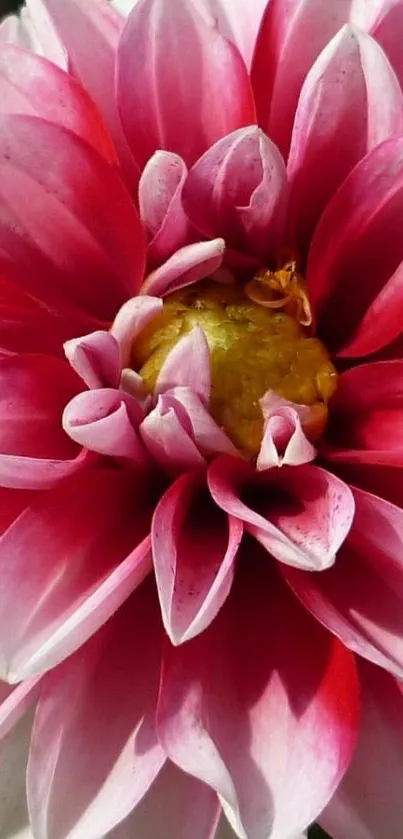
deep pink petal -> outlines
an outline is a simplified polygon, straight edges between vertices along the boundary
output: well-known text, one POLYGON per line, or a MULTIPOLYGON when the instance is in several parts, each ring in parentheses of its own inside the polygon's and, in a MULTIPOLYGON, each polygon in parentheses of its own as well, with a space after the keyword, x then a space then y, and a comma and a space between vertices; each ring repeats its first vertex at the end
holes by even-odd
POLYGON ((298 568, 320 571, 334 564, 336 554, 350 529, 354 513, 354 501, 351 491, 342 481, 324 470, 309 465, 268 470, 255 474, 252 468, 240 459, 221 457, 210 466, 208 476, 209 488, 216 503, 229 514, 240 518, 245 524, 246 529, 279 561, 298 568))
POLYGON ((138 427, 143 418, 143 411, 141 405, 132 395, 113 388, 100 388, 81 393, 74 397, 65 408, 62 419, 63 428, 72 440, 94 452, 117 459, 121 464, 142 468, 146 465, 148 459, 138 433, 138 427))
POLYGON ((403 393, 402 388, 403 360, 374 362, 352 368, 340 376, 337 390, 330 407, 330 421, 326 440, 323 451, 328 459, 342 463, 367 463, 383 465, 398 466, 403 464, 403 393))
POLYGON ((109 332, 100 330, 79 338, 75 338, 65 343, 64 348, 65 354, 71 366, 89 388, 110 387, 115 387, 119 385, 121 369, 120 347, 116 338, 109 332))
POLYGON ((357 685, 353 657, 305 612, 286 590, 273 565, 259 551, 257 556, 248 546, 230 596, 210 628, 197 638, 177 648, 166 647, 158 718, 160 739, 169 756, 183 769, 212 786, 240 836, 269 837, 285 839, 308 825, 328 801, 348 765, 354 745, 357 720, 357 685))
POLYGON ((384 140, 400 135, 403 129, 403 95, 396 77, 386 57, 376 41, 356 28, 346 25, 325 48, 311 69, 302 88, 295 117, 288 166, 288 174, 291 188, 290 205, 292 236, 299 249, 306 252, 315 226, 328 201, 355 165, 366 153, 384 140), (340 144, 341 133, 344 140, 340 144))
POLYGON ((66 304, 75 305, 100 318, 111 319, 118 308, 130 294, 136 293, 143 276, 145 256, 144 236, 140 220, 117 172, 89 146, 65 128, 33 117, 11 115, 2 118, 0 132, 0 156, 2 171, 0 190, 1 221, 0 226, 0 267, 33 295, 63 311, 66 304))
POLYGON ((161 312, 163 304, 161 299, 157 297, 151 297, 147 295, 132 298, 125 303, 116 316, 111 328, 111 334, 117 341, 119 345, 122 367, 129 366, 131 357, 132 345, 135 339, 140 332, 153 317, 161 312))
POLYGON ((0 646, 1 672, 11 681, 29 677, 52 667, 73 652, 103 624, 142 580, 150 567, 148 531, 152 508, 149 489, 144 479, 141 488, 132 473, 110 468, 94 468, 70 479, 49 493, 42 494, 10 527, 0 539, 0 646))
POLYGON ((351 0, 339 0, 335 3, 321 0, 290 0, 286 3, 282 0, 271 0, 266 7, 256 44, 251 73, 259 124, 278 146, 285 158, 288 153, 295 112, 302 85, 307 74, 320 52, 346 21, 350 10, 351 0))
POLYGON ((206 236, 223 236, 228 247, 264 261, 274 252, 281 243, 284 226, 287 198, 285 164, 275 145, 254 125, 238 130, 220 140, 197 161, 190 171, 183 188, 183 201, 185 209, 193 225, 206 236))
POLYGON ((119 117, 115 97, 115 65, 118 43, 123 22, 107 0, 91 0, 91 4, 84 4, 79 0, 63 0, 63 4, 56 0, 42 0, 52 19, 59 35, 67 50, 75 73, 89 93, 102 114, 113 140, 128 182, 134 192, 137 187, 139 172, 126 141, 119 117), (90 42, 91 50, 87 49, 90 42))
POLYGON ((357 747, 349 768, 342 782, 328 806, 320 818, 320 822, 334 839, 380 839, 399 839, 403 818, 403 805, 401 783, 403 768, 403 699, 401 689, 393 678, 378 668, 362 662, 358 664, 362 699, 362 716, 357 747))
POLYGON ((180 249, 161 266, 151 273, 147 278, 142 287, 141 294, 163 296, 207 277, 215 272, 221 266, 225 248, 224 239, 218 238, 211 241, 191 244, 180 249))
POLYGON ((211 789, 194 778, 178 769, 171 761, 167 760, 160 772, 145 796, 128 819, 109 835, 107 839, 167 839, 167 825, 171 836, 178 839, 214 839, 219 807, 217 796, 211 789))
POLYGON ((393 275, 403 259, 403 242, 398 220, 403 206, 403 140, 399 138, 385 142, 370 152, 354 169, 328 205, 315 232, 308 261, 308 286, 311 303, 327 346, 338 349, 351 340, 365 313, 393 275))
POLYGON ((111 163, 117 162, 115 149, 93 101, 81 85, 74 77, 47 60, 34 54, 10 45, 2 45, 0 49, 0 114, 24 114, 38 116, 68 128, 90 144, 111 163))
POLYGON ((242 523, 222 513, 212 501, 206 488, 203 474, 190 473, 179 478, 163 496, 154 514, 152 528, 152 543, 154 566, 165 628, 173 644, 183 643, 206 629, 221 608, 230 591, 234 575, 234 562, 243 532, 242 523))
POLYGON ((339 357, 349 357, 355 358, 369 355, 385 347, 401 336, 403 332, 401 313, 403 302, 403 263, 400 263, 395 272, 381 289, 363 316, 350 342, 338 353, 339 357))
POLYGON ((187 173, 187 168, 182 158, 175 154, 158 150, 147 163, 142 173, 139 184, 139 213, 147 232, 148 242, 147 257, 149 266, 155 267, 168 259, 179 248, 187 244, 190 237, 190 225, 182 204, 182 191, 187 173))
POLYGON ((41 839, 64 839, 68 836, 82 837, 103 836, 127 816, 146 792, 165 761, 165 755, 157 740, 154 723, 155 709, 158 693, 162 630, 154 588, 150 582, 143 585, 107 624, 79 651, 46 677, 34 724, 28 772, 28 799, 34 835, 41 839))
POLYGON ((175 4, 167 5, 165 0, 138 0, 128 18, 119 44, 117 72, 117 91, 119 108, 123 126, 131 149, 139 165, 143 167, 156 150, 163 149, 180 155, 189 166, 216 141, 235 129, 254 121, 254 102, 246 67, 237 49, 222 36, 216 27, 207 24, 190 0, 175 0, 175 4))
POLYGON ((205 405, 209 402, 211 386, 210 357, 209 347, 203 330, 197 324, 188 335, 183 336, 169 353, 163 364, 159 373, 156 385, 156 393, 161 393, 175 386, 179 386, 192 388, 205 405))
POLYGON ((196 7, 202 14, 207 15, 225 37, 237 46, 248 68, 251 62, 255 42, 259 26, 267 0, 251 0, 247 3, 242 0, 193 0, 196 7))
POLYGON ((403 630, 403 560, 401 547, 403 538, 403 511, 383 500, 354 488, 356 511, 352 529, 336 560, 335 566, 324 574, 316 575, 303 574, 293 569, 284 569, 284 575, 303 604, 313 613, 316 618, 339 637, 348 648, 402 677, 403 673, 403 650, 401 641, 403 630))
POLYGON ((149 453, 163 471, 175 476, 185 470, 195 469, 204 465, 205 460, 194 441, 189 420, 185 412, 179 413, 177 406, 167 394, 162 394, 158 398, 155 408, 145 418, 139 428, 141 438, 149 453))
POLYGON ((69 338, 76 331, 77 325, 68 318, 65 320, 41 309, 23 308, 0 304, 0 355, 7 355, 17 353, 38 353, 48 355, 55 355, 63 358, 63 341, 69 338))

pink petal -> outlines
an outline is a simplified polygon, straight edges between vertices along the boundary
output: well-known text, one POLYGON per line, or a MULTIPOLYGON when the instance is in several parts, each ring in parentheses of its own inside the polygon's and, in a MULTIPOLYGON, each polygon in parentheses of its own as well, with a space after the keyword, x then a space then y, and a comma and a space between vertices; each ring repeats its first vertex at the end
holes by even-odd
POLYGON ((143 417, 143 410, 137 400, 131 395, 113 388, 99 388, 95 390, 83 392, 74 397, 66 407, 63 414, 62 422, 64 430, 77 443, 93 451, 103 455, 115 458, 121 463, 141 468, 147 463, 147 456, 138 434, 138 427, 143 417))
POLYGON ((323 451, 327 458, 333 461, 351 463, 358 462, 401 466, 403 462, 403 394, 402 390, 403 360, 374 362, 352 368, 340 376, 336 393, 331 403, 330 415, 331 419, 328 429, 328 436, 323 451))
POLYGON ((237 449, 221 427, 214 421, 204 403, 196 391, 188 387, 176 387, 165 394, 166 403, 174 408, 183 425, 191 435, 199 450, 204 456, 209 457, 219 454, 238 454, 237 449))
POLYGON ((25 50, 9 45, 3 45, 0 50, 0 114, 24 114, 38 116, 65 127, 84 139, 111 163, 117 163, 116 153, 111 140, 92 100, 78 81, 51 62, 25 50))
POLYGON ((259 124, 277 145, 286 159, 288 153, 293 122, 302 85, 307 74, 320 52, 346 21, 350 10, 351 0, 339 0, 335 3, 315 0, 272 0, 266 7, 255 48, 251 73, 259 124))
MULTIPOLYGON (((41 691, 41 681, 39 677, 33 679, 29 679, 10 689, 10 686, 0 682, 0 694, 1 698, 0 709, 0 741, 8 734, 24 715, 32 705, 36 703, 41 691)), ((1 764, 1 746, 0 744, 0 766, 1 764)))
POLYGON ((183 201, 186 212, 194 226, 205 236, 222 236, 229 247, 265 261, 280 244, 284 226, 287 196, 285 164, 275 145, 255 125, 238 130, 220 140, 199 159, 190 171, 184 186, 183 201))
POLYGON ((243 57, 246 65, 249 68, 260 21, 268 0, 250 0, 247 5, 243 0, 193 0, 194 4, 200 13, 209 17, 211 22, 216 25, 221 33, 236 46, 243 57))
POLYGON ((152 504, 147 483, 143 480, 140 488, 133 473, 109 468, 94 468, 66 481, 50 493, 42 494, 0 538, 0 563, 2 571, 0 584, 0 648, 1 672, 12 682, 35 675, 56 665, 80 646, 111 616, 149 571, 150 563, 148 532, 152 504))
POLYGON ((158 398, 156 406, 145 418, 139 428, 141 438, 149 453, 163 471, 171 475, 179 474, 183 471, 199 468, 204 465, 205 461, 193 439, 190 423, 186 414, 183 422, 183 411, 179 417, 176 403, 172 405, 172 399, 163 393, 158 398))
POLYGON ((374 12, 369 21, 371 34, 376 39, 383 49, 388 57, 396 73, 401 86, 403 82, 403 65, 399 34, 402 30, 403 16, 403 7, 402 0, 391 0, 387 3, 382 0, 378 0, 374 5, 374 12))
POLYGON ((0 473, 2 486, 31 489, 51 486, 61 478, 83 465, 83 457, 78 446, 70 440, 61 427, 61 417, 64 407, 80 388, 79 380, 65 362, 52 357, 37 355, 11 355, 0 359, 0 473))
POLYGON ((26 785, 25 776, 29 750, 32 722, 32 715, 29 711, 5 738, 0 745, 0 830, 2 835, 8 839, 34 839, 30 826, 26 800, 26 785))
POLYGON ((141 293, 149 295, 163 296, 212 275, 221 266, 225 248, 225 243, 223 239, 218 238, 211 241, 191 244, 180 249, 166 262, 149 275, 142 286, 141 293))
POLYGON ((154 514, 152 528, 152 544, 154 565, 162 612, 164 626, 173 644, 183 643, 206 629, 222 607, 230 591, 234 575, 234 563, 244 529, 240 521, 227 516, 215 506, 206 490, 203 474, 194 473, 182 476, 172 485, 162 498, 154 514))
POLYGON ((362 698, 362 715, 357 747, 348 771, 330 803, 320 818, 320 822, 334 839, 367 839, 398 839, 403 821, 403 808, 401 782, 403 767, 403 697, 398 685, 393 678, 378 668, 362 662, 359 666, 360 683, 362 698))
POLYGON ((355 168, 330 202, 315 232, 308 261, 308 285, 311 303, 319 323, 319 327, 328 347, 339 348, 348 342, 368 309, 393 275, 403 259, 403 243, 398 220, 403 204, 403 140, 399 138, 385 142, 370 152, 355 168))
POLYGON ((158 693, 162 632, 153 585, 145 583, 94 638, 67 661, 47 676, 35 718, 28 772, 28 799, 34 834, 42 839, 61 839, 67 837, 103 836, 127 816, 146 792, 165 761, 165 755, 157 740, 154 723, 155 709, 158 693))
POLYGON ((157 151, 150 159, 144 169, 139 182, 139 204, 140 216, 147 232, 148 240, 148 264, 154 267, 162 263, 175 253, 177 249, 188 243, 190 235, 190 225, 182 204, 182 190, 187 174, 187 168, 182 158, 169 152, 157 151))
POLYGON ((137 163, 142 167, 157 149, 165 149, 180 155, 188 165, 193 163, 209 146, 233 130, 254 121, 254 102, 246 68, 236 48, 222 37, 217 28, 208 25, 189 0, 175 0, 175 4, 167 5, 165 0, 138 0, 127 20, 119 45, 117 71, 117 92, 119 109, 126 136, 137 163))
POLYGON ((403 673, 403 652, 401 640, 403 631, 402 587, 403 583, 403 560, 401 547, 403 536, 403 511, 384 500, 354 488, 356 512, 352 529, 337 558, 335 566, 325 574, 317 575, 302 574, 292 569, 284 569, 284 575, 305 607, 309 609, 319 621, 336 634, 349 649, 402 677, 403 673))
POLYGON ((31 294, 63 311, 66 304, 78 306, 96 317, 109 320, 129 294, 136 292, 143 276, 145 253, 144 236, 139 218, 117 172, 89 146, 65 128, 33 117, 12 115, 2 117, 0 135, 0 156, 2 168, 0 191, 1 222, 0 227, 0 266, 31 294))
POLYGON ((257 548, 259 555, 246 551, 230 597, 209 629, 195 639, 177 648, 166 647, 158 717, 159 737, 168 755, 180 768, 207 783, 216 790, 225 811, 239 836, 285 839, 308 825, 324 807, 338 784, 351 757, 357 723, 357 685, 353 657, 303 610, 284 587, 274 567, 257 548))
POLYGON ((261 400, 259 400, 264 418, 264 433, 256 465, 258 471, 283 465, 300 465, 313 460, 316 455, 316 450, 306 437, 301 424, 301 418, 309 416, 310 408, 304 405, 295 405, 281 398, 273 391, 268 391, 261 400))
POLYGON ((161 312, 163 304, 160 298, 143 295, 139 297, 132 298, 125 303, 116 316, 111 328, 111 334, 117 340, 120 349, 121 363, 122 367, 127 367, 130 363, 133 342, 137 336, 150 320, 161 312))
POLYGON ((121 368, 120 353, 119 345, 115 337, 109 332, 100 330, 82 337, 72 339, 64 344, 65 354, 71 366, 89 388, 97 388, 106 386, 115 387, 119 386, 121 368))
POLYGON ((172 387, 179 386, 192 388, 205 405, 209 402, 211 386, 210 355, 209 347, 203 330, 197 324, 189 334, 183 336, 169 353, 160 370, 156 385, 156 394, 161 393, 172 387))
POLYGON ((179 770, 171 761, 167 760, 145 796, 135 809, 131 816, 110 834, 109 839, 167 839, 167 825, 171 836, 178 839, 213 839, 219 808, 217 797, 211 789, 191 776, 179 770))
POLYGON ((116 148, 127 179, 133 191, 137 188, 139 173, 126 141, 117 110, 115 91, 115 63, 118 43, 123 23, 121 18, 106 0, 91 0, 91 4, 84 4, 79 0, 42 0, 49 13, 59 35, 67 50, 75 73, 96 104, 105 121, 116 148), (91 44, 90 51, 87 44, 91 44))
POLYGON ((347 24, 325 48, 311 69, 302 88, 295 117, 288 166, 288 173, 291 187, 290 204, 291 222, 295 239, 301 249, 307 249, 315 226, 328 201, 355 165, 366 153, 384 140, 397 136, 403 132, 403 95, 396 77, 383 52, 373 38, 347 24), (341 131, 344 139, 340 144, 341 131))
POLYGON ((280 562, 306 570, 319 571, 326 569, 334 563, 336 554, 347 535, 352 523, 354 512, 354 501, 351 491, 342 481, 324 470, 308 465, 297 467, 269 470, 255 474, 251 466, 240 459, 223 457, 216 460, 209 468, 208 483, 213 498, 222 509, 243 521, 247 530, 280 562))
POLYGON ((65 46, 60 38, 59 38, 45 5, 46 0, 27 0, 20 12, 20 17, 25 20, 27 28, 29 26, 32 32, 33 38, 39 42, 44 56, 65 70, 68 70, 68 56, 65 46))

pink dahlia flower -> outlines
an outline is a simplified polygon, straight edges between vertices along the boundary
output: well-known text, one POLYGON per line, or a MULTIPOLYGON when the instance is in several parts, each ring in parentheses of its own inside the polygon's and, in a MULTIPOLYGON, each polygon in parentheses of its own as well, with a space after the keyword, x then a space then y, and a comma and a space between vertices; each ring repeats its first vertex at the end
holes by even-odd
POLYGON ((21 19, 8 19, 0 29, 0 679, 0 835, 39 839, 219 839, 295 839, 318 819, 335 839, 401 839, 403 819, 403 498, 401 472, 403 461, 403 233, 403 1, 392 0, 269 0, 156 0, 116 3, 117 10, 101 0, 29 0, 21 19), (20 810, 27 767, 27 810, 20 810))

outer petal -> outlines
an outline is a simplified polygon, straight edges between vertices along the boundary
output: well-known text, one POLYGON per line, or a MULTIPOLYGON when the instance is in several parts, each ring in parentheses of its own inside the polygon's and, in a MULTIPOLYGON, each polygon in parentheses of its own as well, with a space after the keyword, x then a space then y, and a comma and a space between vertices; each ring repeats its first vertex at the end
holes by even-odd
POLYGON ((331 403, 330 412, 331 419, 328 430, 328 438, 323 451, 328 459, 342 463, 369 463, 382 465, 403 466, 403 394, 402 390, 403 370, 403 361, 396 361, 375 362, 352 368, 340 376, 338 389, 331 403))
POLYGON ((259 123, 263 129, 279 147, 283 155, 287 157, 295 111, 303 82, 310 68, 321 51, 348 18, 351 0, 339 0, 335 3, 321 0, 290 0, 286 3, 282 0, 272 0, 267 5, 256 44, 251 73, 259 123))
POLYGON ((326 204, 355 165, 368 151, 383 141, 399 135, 403 129, 403 95, 396 77, 384 53, 374 40, 354 27, 346 25, 325 48, 314 64, 303 85, 296 112, 288 164, 288 171, 291 187, 291 224, 295 240, 301 250, 307 250, 313 231, 326 204), (341 133, 344 140, 340 144, 341 133))
POLYGON ((248 68, 251 62, 255 41, 260 23, 267 0, 251 0, 247 4, 242 0, 193 0, 195 6, 204 15, 208 13, 220 32, 237 46, 248 68))
POLYGON ((26 801, 25 775, 29 749, 32 721, 32 714, 28 712, 0 744, 0 836, 5 839, 34 839, 30 827, 26 801))
POLYGON ((255 125, 238 130, 222 139, 206 152, 190 171, 184 186, 183 201, 185 209, 193 225, 206 236, 223 236, 228 247, 264 261, 271 256, 281 242, 284 226, 287 197, 285 168, 283 160, 274 144, 255 125))
POLYGON ((209 347, 204 332, 200 327, 195 326, 188 335, 183 336, 169 353, 163 364, 159 373, 156 385, 156 393, 160 393, 177 386, 192 388, 204 404, 208 403, 210 397, 211 383, 210 358, 209 347))
POLYGON ((29 677, 52 667, 75 650, 102 625, 141 581, 150 568, 147 534, 152 504, 146 482, 140 488, 132 474, 106 467, 88 471, 68 481, 50 493, 45 493, 25 511, 0 538, 0 630, 1 672, 11 681, 29 677))
POLYGON ((207 277, 215 272, 221 265, 224 253, 225 243, 223 239, 219 238, 210 241, 191 244, 180 249, 165 263, 149 275, 142 286, 141 294, 163 296, 207 277))
POLYGON ((127 816, 145 793, 165 761, 165 755, 157 740, 154 724, 155 709, 158 692, 162 634, 154 588, 151 581, 144 584, 94 638, 66 662, 47 676, 35 719, 28 773, 28 799, 34 835, 40 839, 86 839, 103 836, 127 816))
POLYGON ((122 123, 129 143, 138 164, 142 167, 157 149, 165 149, 180 154, 189 166, 213 143, 236 128, 254 122, 254 103, 246 68, 236 48, 222 37, 217 29, 208 25, 190 0, 175 0, 175 4, 167 5, 165 0, 138 0, 127 20, 119 46, 117 72, 117 94, 122 123))
POLYGON ((334 839, 366 839, 399 839, 403 820, 402 786, 401 782, 403 767, 403 699, 401 689, 393 678, 379 669, 363 662, 359 666, 363 710, 357 748, 345 777, 327 808, 319 820, 334 839))
MULTIPOLYGON (((399 79, 401 86, 403 83, 403 65, 399 34, 402 30, 403 20, 403 5, 401 0, 390 0, 386 3, 382 0, 377 0, 373 3, 368 23, 370 26, 370 31, 373 36, 381 45, 388 57, 399 79)), ((356 0, 358 6, 362 6, 364 0, 356 0)))
POLYGON ((352 656, 305 613, 285 589, 273 565, 249 550, 245 552, 244 562, 237 574, 232 594, 209 630, 187 644, 166 650, 159 708, 159 736, 170 757, 183 769, 211 785, 218 793, 224 809, 239 837, 259 839, 285 839, 307 826, 322 809, 336 787, 349 762, 354 744, 357 721, 357 686, 352 656))
POLYGON ((0 138, 1 183, 0 188, 0 267, 34 296, 62 310, 67 306, 76 305, 96 317, 110 319, 130 293, 135 293, 142 279, 145 256, 144 234, 137 214, 117 172, 87 144, 65 128, 33 117, 23 116, 4 116, 1 121, 0 138))
POLYGON ((356 511, 352 530, 339 554, 334 568, 322 575, 306 575, 289 568, 284 571, 286 578, 301 601, 320 621, 339 637, 348 648, 402 677, 403 673, 403 647, 402 643, 403 625, 403 561, 401 548, 403 539, 403 511, 384 500, 354 488, 356 511))
POLYGON ((110 835, 110 839, 167 839, 167 828, 169 835, 177 839, 213 839, 219 808, 217 797, 211 789, 191 776, 181 771, 168 760, 151 786, 147 794, 136 807, 132 815, 110 835))
MULTIPOLYGON (((403 140, 400 138, 383 143, 367 155, 355 168, 330 202, 315 232, 308 261, 308 286, 311 302, 328 347, 338 348, 350 340, 366 311, 386 285, 403 259, 403 244, 398 221, 403 203, 403 140)), ((392 304, 399 306, 401 283, 392 304)))
POLYGON ((19 353, 54 355, 63 358, 63 340, 67 339, 76 331, 77 327, 73 320, 60 318, 43 309, 37 308, 20 307, 0 304, 0 355, 5 356, 12 354, 19 353))
POLYGON ((26 27, 30 29, 34 42, 40 45, 40 49, 36 48, 34 52, 40 52, 55 64, 66 70, 68 69, 69 62, 66 48, 56 31, 51 19, 46 9, 45 0, 26 0, 25 5, 20 12, 20 17, 25 23, 26 27))
POLYGON ((111 163, 117 162, 115 149, 93 101, 78 81, 51 62, 25 50, 9 45, 3 45, 0 50, 0 114, 15 113, 38 116, 68 128, 90 144, 111 163))
POLYGON ((226 516, 215 506, 205 488, 203 475, 195 474, 183 475, 173 484, 160 501, 153 518, 152 539, 154 565, 164 625, 173 644, 183 643, 203 631, 214 619, 229 593, 234 575, 234 561, 242 537, 243 527, 240 521, 226 516))
POLYGON ((126 176, 133 190, 137 188, 139 173, 126 141, 118 114, 115 95, 115 62, 118 43, 123 21, 106 0, 94 0, 89 4, 84 4, 79 0, 63 0, 63 4, 56 0, 42 0, 52 19, 57 31, 67 50, 75 72, 99 109, 104 118, 119 155, 126 176), (90 42, 91 50, 87 49, 90 42))
POLYGON ((280 562, 307 570, 323 570, 334 563, 336 553, 349 531, 354 516, 354 502, 351 492, 346 485, 329 473, 312 466, 286 467, 266 471, 255 474, 252 468, 240 459, 221 457, 209 467, 208 481, 211 494, 218 505, 227 512, 243 521, 247 530, 280 562))
POLYGON ((187 168, 182 158, 169 152, 157 151, 146 165, 140 179, 139 186, 139 202, 140 216, 146 228, 148 239, 148 264, 153 267, 164 262, 179 248, 187 244, 190 237, 190 225, 182 204, 182 191, 187 173, 187 168))

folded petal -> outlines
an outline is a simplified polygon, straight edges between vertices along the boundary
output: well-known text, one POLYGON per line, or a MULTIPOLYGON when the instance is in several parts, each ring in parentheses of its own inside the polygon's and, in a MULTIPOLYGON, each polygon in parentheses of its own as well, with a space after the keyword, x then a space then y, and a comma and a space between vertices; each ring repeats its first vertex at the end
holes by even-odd
POLYGON ((30 52, 11 45, 2 45, 0 49, 0 114, 26 114, 41 117, 71 130, 91 145, 112 164, 117 162, 115 149, 93 101, 78 81, 72 76, 51 62, 30 52))
POLYGON ((208 24, 195 8, 191 0, 178 0, 169 6, 162 0, 138 0, 127 19, 119 45, 117 69, 117 97, 122 123, 132 152, 141 168, 157 149, 164 149, 180 155, 189 166, 212 144, 235 129, 254 121, 254 102, 246 67, 237 49, 221 35, 216 27, 208 24))
POLYGON ((333 475, 314 466, 285 467, 257 473, 245 462, 240 459, 221 457, 209 467, 208 482, 212 496, 218 505, 228 513, 242 520, 247 530, 280 562, 306 570, 319 571, 326 569, 334 563, 335 555, 346 537, 352 523, 354 512, 354 500, 351 492, 345 484, 333 475))
POLYGON ((403 394, 402 390, 403 360, 374 362, 352 368, 340 376, 336 393, 331 403, 328 433, 323 452, 328 459, 342 463, 368 463, 382 465, 399 466, 403 465, 403 394))
POLYGON ((346 646, 360 655, 402 677, 403 673, 403 652, 401 640, 403 631, 403 561, 401 548, 403 536, 403 511, 391 504, 362 490, 353 489, 356 508, 353 527, 337 558, 335 566, 324 574, 318 575, 301 574, 293 569, 284 569, 285 577, 305 607, 309 609, 319 621, 338 636, 346 646))
POLYGON ((339 0, 335 3, 325 3, 321 0, 290 0, 286 3, 282 0, 272 0, 267 5, 260 28, 254 52, 251 74, 259 124, 278 146, 286 159, 288 153, 293 122, 302 85, 307 74, 320 52, 346 21, 349 15, 351 0, 339 0))
POLYGON ((28 797, 34 835, 40 839, 58 839, 103 836, 125 818, 142 798, 164 763, 165 755, 157 740, 154 722, 159 683, 162 631, 154 588, 151 581, 144 584, 106 625, 79 651, 46 677, 34 724, 28 774, 28 797))
POLYGON ((156 393, 160 393, 176 386, 192 388, 205 405, 209 402, 211 386, 210 357, 209 347, 203 330, 197 324, 188 335, 183 336, 168 354, 159 372, 156 387, 156 393))
POLYGON ((206 488, 203 473, 190 473, 179 478, 163 496, 154 514, 152 528, 152 542, 154 566, 165 628, 173 644, 183 643, 206 629, 218 613, 230 591, 235 571, 234 563, 244 528, 240 521, 226 515, 214 504, 206 488))
POLYGON ((375 40, 350 25, 345 25, 320 54, 307 76, 302 88, 295 117, 288 166, 290 185, 290 206, 292 234, 298 248, 306 252, 314 229, 328 201, 358 161, 370 150, 383 141, 399 135, 403 129, 403 94, 397 79, 384 53, 375 40), (339 143, 342 132, 344 143, 339 143))
POLYGON ((165 394, 166 404, 170 404, 175 410, 183 425, 191 435, 201 453, 207 458, 219 454, 238 454, 237 449, 225 432, 215 421, 210 414, 208 409, 196 390, 192 388, 179 386, 172 389, 165 394))
POLYGON ((118 42, 124 21, 106 0, 94 0, 89 4, 82 5, 81 0, 65 0, 62 4, 57 0, 42 0, 67 51, 75 73, 96 104, 105 121, 113 140, 128 182, 134 192, 137 188, 139 172, 126 141, 117 110, 115 91, 115 64, 118 42), (90 42, 91 50, 87 49, 90 42))
POLYGON ((311 406, 296 405, 280 397, 273 391, 268 391, 260 401, 262 411, 264 419, 264 429, 262 441, 256 464, 258 471, 283 465, 300 465, 313 460, 316 455, 316 450, 306 436, 301 423, 304 418, 308 423, 313 413, 311 406))
MULTIPOLYGON (((403 140, 399 138, 381 144, 370 152, 353 170, 330 202, 316 229, 309 256, 307 273, 308 287, 311 302, 321 333, 325 338, 328 347, 338 349, 350 341, 366 312, 393 275, 403 260, 403 244, 398 221, 403 203, 403 140)), ((389 303, 394 307, 394 301, 391 297, 389 303)))
POLYGON ((126 367, 130 364, 132 349, 132 344, 137 336, 150 320, 162 311, 163 301, 158 297, 152 297, 145 294, 141 296, 132 298, 125 303, 119 311, 115 318, 110 330, 112 335, 118 343, 119 347, 122 367, 126 367))
POLYGON ((362 661, 358 666, 362 700, 362 715, 357 747, 349 768, 336 793, 320 818, 320 822, 334 839, 367 839, 398 839, 403 821, 403 806, 401 789, 403 742, 403 699, 401 687, 390 675, 362 661))
POLYGON ((260 129, 253 125, 238 130, 220 140, 202 156, 190 170, 183 189, 183 203, 187 214, 194 226, 206 236, 223 236, 228 247, 264 261, 272 255, 281 243, 284 226, 287 198, 285 164, 277 148, 260 129))
POLYGON ((323 808, 336 788, 351 758, 357 723, 357 685, 353 657, 306 613, 285 589, 273 563, 269 563, 259 548, 252 552, 249 545, 238 570, 231 595, 208 631, 178 648, 166 647, 158 715, 159 737, 170 758, 179 766, 216 790, 226 814, 239 837, 286 839, 307 826, 323 808))
POLYGON ((139 218, 116 170, 70 130, 35 117, 12 115, 2 117, 0 133, 0 155, 2 171, 0 190, 1 221, 0 226, 0 267, 35 297, 63 311, 66 304, 77 306, 95 317, 108 320, 130 294, 136 293, 143 276, 145 253, 144 235, 139 218))
POLYGON ((197 446, 193 436, 190 422, 186 412, 180 410, 180 405, 167 394, 163 394, 158 397, 155 408, 146 416, 139 428, 141 438, 149 453, 163 471, 175 476, 185 470, 196 469, 204 465, 205 461, 197 446))
POLYGON ((187 244, 190 237, 190 225, 182 204, 182 191, 187 173, 186 165, 180 156, 169 152, 157 151, 150 159, 143 170, 139 183, 139 206, 140 216, 146 229, 148 240, 148 247, 147 251, 148 265, 154 267, 162 263, 175 253, 177 249, 187 244))
POLYGON ((107 386, 115 387, 119 385, 121 369, 120 349, 117 339, 109 332, 102 330, 97 331, 79 338, 75 338, 65 343, 64 348, 65 354, 71 366, 90 389, 107 386))
POLYGON ((145 467, 148 459, 138 433, 138 428, 143 418, 142 406, 132 395, 113 388, 100 388, 81 393, 74 397, 65 408, 62 419, 63 428, 72 440, 94 452, 114 458, 123 464, 141 469, 145 467))
POLYGON ((215 272, 221 266, 225 248, 224 239, 218 238, 211 241, 192 244, 179 249, 165 263, 150 274, 145 281, 141 290, 141 294, 163 296, 207 277, 215 272))
POLYGON ((11 682, 30 677, 50 668, 72 653, 102 625, 142 580, 150 568, 148 533, 152 509, 149 486, 143 478, 140 488, 133 473, 111 468, 93 468, 64 482, 50 493, 41 494, 3 534, 0 540, 0 651, 1 673, 11 682))

